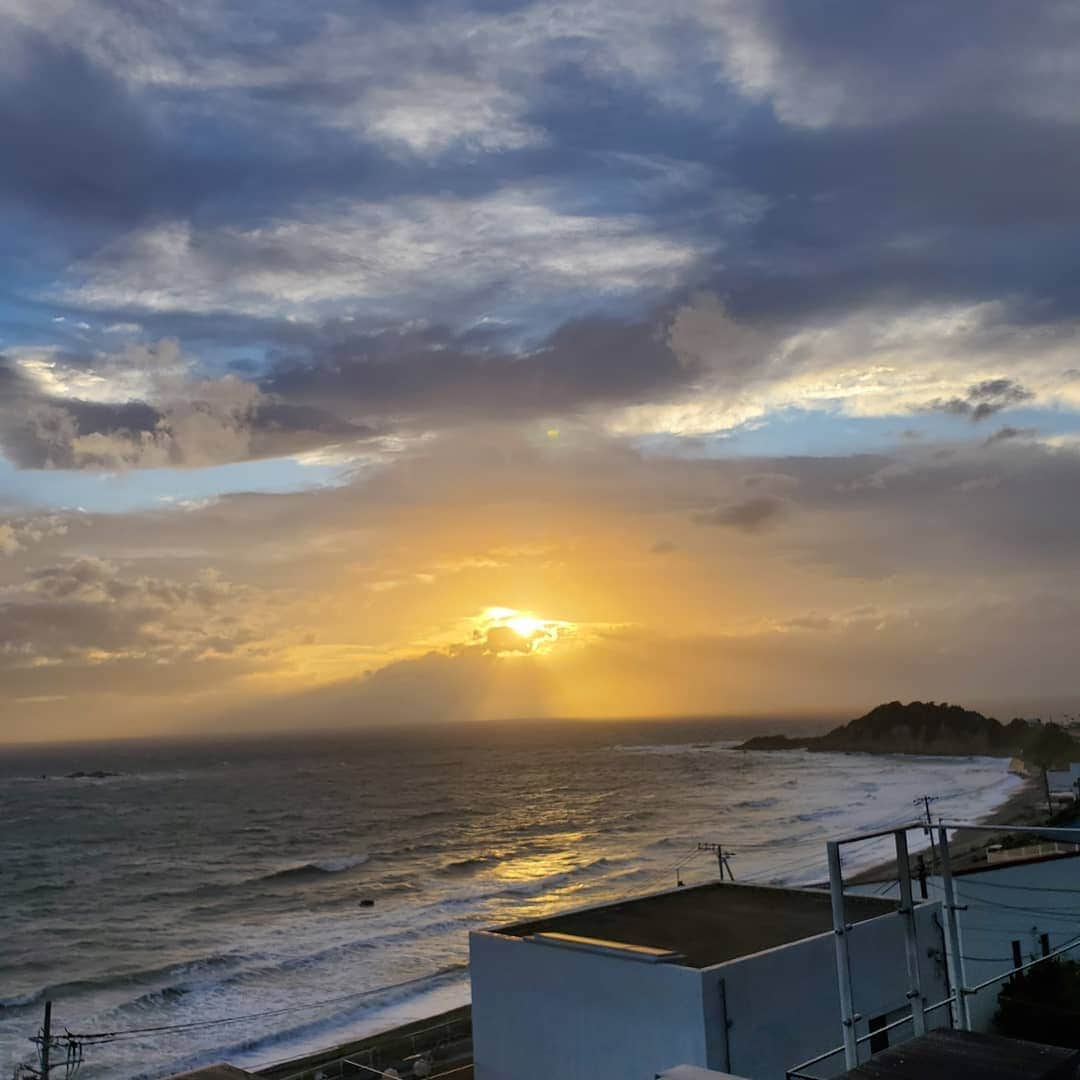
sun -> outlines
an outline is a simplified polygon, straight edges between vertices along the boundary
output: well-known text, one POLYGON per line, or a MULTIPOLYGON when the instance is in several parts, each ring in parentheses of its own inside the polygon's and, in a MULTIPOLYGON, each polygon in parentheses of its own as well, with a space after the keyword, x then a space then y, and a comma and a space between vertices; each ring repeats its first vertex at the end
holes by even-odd
POLYGON ((504 624, 524 639, 531 639, 546 626, 544 621, 527 615, 516 615, 505 620, 504 624))
POLYGON ((548 626, 548 621, 512 608, 496 606, 485 609, 482 617, 489 626, 496 626, 507 627, 523 639, 531 639, 548 626))
POLYGON ((555 644, 573 632, 574 624, 563 621, 542 618, 532 612, 501 606, 493 606, 485 609, 473 622, 475 635, 489 643, 498 642, 493 651, 509 655, 525 653, 546 653, 555 644))

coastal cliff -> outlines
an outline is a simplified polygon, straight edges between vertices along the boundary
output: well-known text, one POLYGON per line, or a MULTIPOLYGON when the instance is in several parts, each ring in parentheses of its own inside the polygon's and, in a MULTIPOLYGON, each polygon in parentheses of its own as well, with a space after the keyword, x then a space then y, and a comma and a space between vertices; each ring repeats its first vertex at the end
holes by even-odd
POLYGON ((790 738, 782 734, 752 737, 737 748, 748 750, 806 749, 811 751, 958 755, 1019 756, 1036 764, 1055 763, 1080 755, 1080 745, 1060 726, 1016 718, 1006 724, 975 711, 944 703, 914 701, 906 704, 896 701, 878 706, 866 714, 821 736, 790 738))

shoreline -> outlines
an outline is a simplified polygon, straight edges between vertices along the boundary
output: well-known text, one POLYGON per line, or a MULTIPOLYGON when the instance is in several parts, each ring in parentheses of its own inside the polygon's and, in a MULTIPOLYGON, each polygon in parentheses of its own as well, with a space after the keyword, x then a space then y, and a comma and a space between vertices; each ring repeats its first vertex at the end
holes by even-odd
MULTIPOLYGON (((1046 824, 1049 818, 1042 778, 1030 776, 1023 778, 1023 784, 993 810, 978 817, 972 824, 985 825, 1011 825, 1022 826, 1046 824)), ((949 851, 953 870, 964 870, 983 863, 986 845, 1007 834, 1007 828, 1000 833, 972 832, 961 833, 950 838, 949 851)), ((851 875, 846 881, 852 884, 867 884, 896 878, 895 859, 886 859, 851 875)), ((932 873, 938 866, 929 849, 923 849, 913 859, 923 855, 932 873)))
MULTIPOLYGON (((317 1070, 348 1056, 371 1054, 383 1058, 404 1045, 412 1052, 422 1052, 447 1043, 441 1029, 448 1027, 456 1033, 467 1027, 471 1035, 471 1005, 467 1004, 358 1038, 350 1039, 307 1054, 250 1070, 256 1075, 271 1080, 312 1080, 317 1070)), ((1037 776, 1024 777, 1022 784, 992 810, 979 816, 975 823, 982 825, 1024 825, 1045 824, 1048 817, 1042 778, 1037 776)), ((950 852, 954 870, 967 869, 982 862, 985 845, 991 837, 1005 835, 976 832, 957 836, 950 841, 950 852)), ((895 860, 885 860, 854 873, 845 881, 849 884, 866 884, 896 878, 895 860)), ((471 1080, 471 1052, 467 1056, 459 1045, 456 1054, 439 1061, 436 1067, 439 1073, 454 1068, 454 1080, 471 1080)), ((928 858, 932 871, 934 864, 928 849, 919 853, 928 858)), ((801 886, 828 888, 826 882, 816 886, 801 886)))

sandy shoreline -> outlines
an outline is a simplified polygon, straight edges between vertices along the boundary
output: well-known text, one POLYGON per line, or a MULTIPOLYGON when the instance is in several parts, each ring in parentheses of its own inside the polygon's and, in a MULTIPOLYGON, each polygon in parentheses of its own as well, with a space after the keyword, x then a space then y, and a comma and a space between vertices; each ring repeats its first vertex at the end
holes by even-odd
MULTIPOLYGON (((1027 777, 1020 788, 1015 791, 994 810, 979 817, 975 823, 985 825, 1019 825, 1024 826, 1046 824, 1049 818, 1042 777, 1027 777)), ((1004 829, 1001 833, 975 832, 962 832, 950 839, 949 850, 953 869, 966 869, 985 862, 985 845, 999 841, 1008 832, 1004 829)), ((850 882, 865 883, 893 879, 896 875, 895 860, 887 860, 851 875, 850 882)), ((920 853, 932 873, 937 867, 929 850, 920 853)))

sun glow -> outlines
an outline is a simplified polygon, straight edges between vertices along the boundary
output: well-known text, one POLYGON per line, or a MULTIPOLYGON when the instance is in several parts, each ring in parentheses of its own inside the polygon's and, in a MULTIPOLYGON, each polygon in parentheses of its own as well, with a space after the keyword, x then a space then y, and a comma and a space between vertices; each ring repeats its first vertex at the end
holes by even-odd
POLYGON ((561 638, 568 636, 574 631, 574 624, 560 620, 543 619, 534 613, 506 607, 494 606, 484 610, 480 617, 474 620, 477 636, 483 636, 489 644, 494 646, 493 650, 502 653, 545 652, 561 638))
POLYGON ((528 616, 521 615, 506 619, 505 624, 522 638, 530 639, 543 629, 545 624, 542 620, 528 616))

